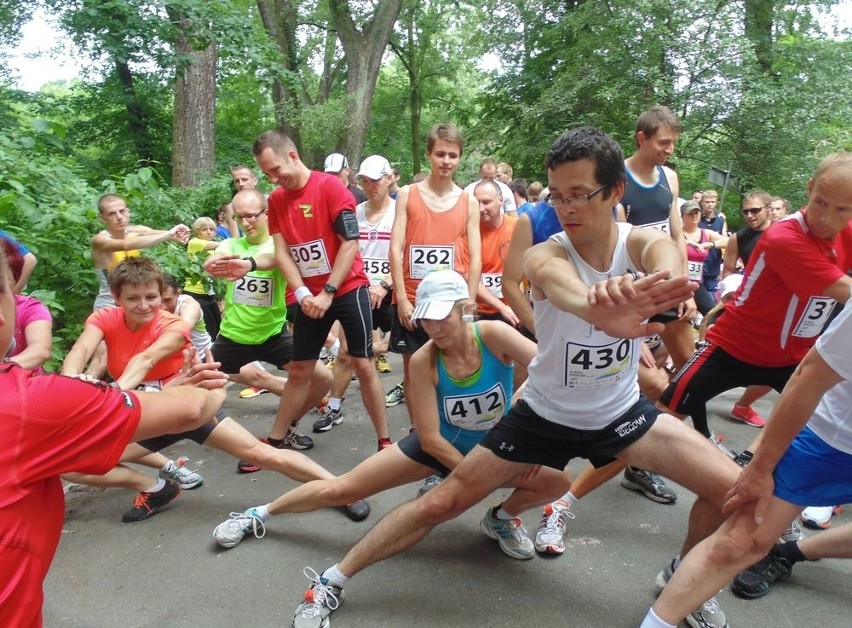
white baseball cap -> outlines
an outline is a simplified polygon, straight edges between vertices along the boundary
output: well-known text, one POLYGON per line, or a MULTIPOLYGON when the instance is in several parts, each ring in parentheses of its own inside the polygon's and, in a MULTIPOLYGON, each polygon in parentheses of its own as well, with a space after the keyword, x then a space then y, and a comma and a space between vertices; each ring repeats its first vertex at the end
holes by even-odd
POLYGON ((441 270, 430 273, 422 280, 417 289, 415 300, 415 307, 411 320, 427 319, 432 320, 442 320, 448 316, 456 302, 463 299, 469 299, 469 293, 467 283, 460 274, 452 270, 441 270))
POLYGON ((391 174, 391 167, 387 159, 379 155, 371 155, 362 162, 359 170, 357 176, 362 177, 366 177, 373 180, 377 180, 386 175, 391 174))
POLYGON ((719 298, 723 299, 727 296, 734 294, 739 288, 743 280, 743 275, 739 274, 731 274, 720 281, 718 285, 719 298))
POLYGON ((328 173, 329 172, 337 173, 348 167, 348 161, 345 156, 339 153, 332 153, 326 157, 324 164, 324 171, 328 173))

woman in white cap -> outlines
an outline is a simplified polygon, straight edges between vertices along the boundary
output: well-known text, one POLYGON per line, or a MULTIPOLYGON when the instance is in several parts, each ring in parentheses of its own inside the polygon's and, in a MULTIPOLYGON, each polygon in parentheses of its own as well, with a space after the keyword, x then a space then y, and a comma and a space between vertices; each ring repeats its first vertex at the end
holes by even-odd
MULTIPOLYGON (((535 355, 536 346, 510 326, 500 321, 473 322, 474 304, 470 302, 466 280, 455 271, 445 270, 429 274, 418 287, 412 319, 419 321, 431 339, 413 355, 411 364, 414 375, 407 405, 417 429, 401 440, 373 455, 349 472, 332 480, 312 481, 292 490, 271 503, 234 514, 214 530, 214 538, 223 547, 234 547, 250 531, 259 539, 265 533, 264 522, 271 515, 309 511, 348 503, 406 483, 424 479, 436 473, 448 474, 500 419, 511 403, 513 362, 528 364, 535 355)), ((568 490, 569 480, 566 474, 544 467, 532 478, 522 479, 510 498, 482 521, 482 532, 499 541, 502 551, 515 558, 532 558, 535 549, 517 516, 524 510, 548 502, 568 490)))

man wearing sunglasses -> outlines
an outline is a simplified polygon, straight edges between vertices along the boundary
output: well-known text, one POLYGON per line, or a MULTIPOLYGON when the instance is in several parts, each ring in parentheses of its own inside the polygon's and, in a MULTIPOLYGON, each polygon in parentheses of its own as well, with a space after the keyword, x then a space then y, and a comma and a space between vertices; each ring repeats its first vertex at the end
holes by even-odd
POLYGON ((758 190, 749 194, 743 201, 742 215, 747 225, 738 231, 730 237, 726 251, 722 276, 723 278, 735 272, 738 258, 742 260, 743 266, 747 266, 750 257, 764 231, 772 225, 770 212, 772 205, 772 196, 765 192, 758 190))

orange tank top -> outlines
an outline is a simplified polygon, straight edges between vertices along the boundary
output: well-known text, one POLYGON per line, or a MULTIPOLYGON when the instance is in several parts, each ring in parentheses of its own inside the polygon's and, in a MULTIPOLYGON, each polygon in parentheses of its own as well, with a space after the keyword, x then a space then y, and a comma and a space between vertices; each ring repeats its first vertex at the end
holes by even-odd
POLYGON ((447 211, 435 212, 427 206, 419 191, 419 185, 413 185, 410 190, 407 203, 407 217, 406 234, 403 255, 403 272, 407 297, 413 305, 415 301, 416 290, 420 282, 428 273, 440 270, 453 269, 460 273, 467 272, 469 265, 469 253, 467 239, 467 226, 469 211, 468 193, 463 192, 455 205, 447 211))

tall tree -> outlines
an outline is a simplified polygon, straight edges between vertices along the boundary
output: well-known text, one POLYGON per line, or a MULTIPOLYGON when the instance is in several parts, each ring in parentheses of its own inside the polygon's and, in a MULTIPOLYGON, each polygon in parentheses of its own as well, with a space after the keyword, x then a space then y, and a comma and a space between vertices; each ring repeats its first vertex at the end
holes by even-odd
POLYGON ((330 0, 329 6, 334 24, 346 57, 347 69, 346 91, 347 95, 346 108, 347 120, 346 131, 339 148, 346 154, 352 163, 357 164, 361 159, 369 126, 371 107, 382 59, 401 8, 401 0, 379 0, 371 16, 365 16, 361 28, 356 25, 348 0, 330 0))

